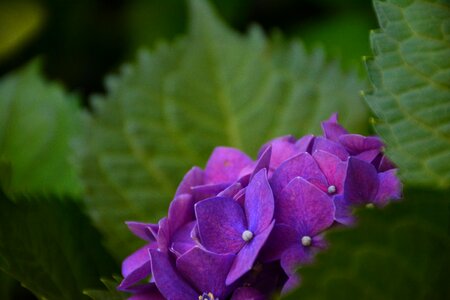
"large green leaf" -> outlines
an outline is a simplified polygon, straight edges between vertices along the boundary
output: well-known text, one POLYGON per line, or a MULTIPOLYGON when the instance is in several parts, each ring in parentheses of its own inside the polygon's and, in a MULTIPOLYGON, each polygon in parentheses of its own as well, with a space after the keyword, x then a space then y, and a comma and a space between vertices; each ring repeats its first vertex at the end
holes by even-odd
POLYGON ((328 118, 331 112, 338 111, 344 123, 354 130, 366 131, 367 112, 357 93, 364 85, 355 74, 344 74, 336 63, 327 64, 321 50, 308 55, 300 42, 270 42, 257 27, 244 37, 226 27, 211 10, 205 1, 191 0, 190 5, 190 25, 188 35, 168 45, 161 45, 154 51, 141 53, 137 63, 126 66, 121 74, 107 80, 108 94, 94 102, 94 115, 87 121, 84 138, 79 143, 79 163, 87 194, 87 204, 92 217, 108 239, 108 246, 121 257, 136 247, 139 240, 129 234, 123 224, 125 220, 155 221, 164 214, 182 174, 194 165, 203 165, 213 148, 218 145, 231 145, 255 155, 260 145, 270 138, 286 134, 297 135, 319 131, 319 121, 328 118))
POLYGON ((285 299, 410 299, 450 299, 450 287, 448 283, 448 272, 450 265, 450 206, 448 199, 449 191, 439 192, 411 190, 407 192, 403 202, 391 205, 385 210, 366 209, 358 214, 360 219, 357 228, 336 230, 327 235, 330 245, 329 250, 318 255, 315 263, 300 270, 303 282, 300 288, 285 299))
POLYGON ((376 124, 376 129, 388 144, 388 154, 400 167, 401 176, 407 184, 422 185, 433 187, 450 187, 450 110, 450 3, 446 0, 388 0, 374 2, 381 29, 371 34, 371 43, 375 58, 367 60, 367 67, 374 90, 365 97, 367 101, 380 120, 376 124))
POLYGON ((81 185, 72 166, 69 162, 70 150, 69 141, 79 129, 80 111, 77 105, 77 99, 72 95, 67 94, 60 85, 45 81, 40 73, 40 64, 35 62, 22 69, 1 79, 0 84, 0 158, 10 162, 13 170, 11 181, 11 191, 30 192, 48 192, 73 195, 79 193, 81 185))
POLYGON ((0 269, 19 281, 41 299, 71 299, 77 300, 87 298, 82 293, 82 289, 100 287, 99 277, 109 275, 114 271, 115 265, 111 257, 102 246, 100 236, 76 203, 48 197, 31 198, 16 197, 15 202, 10 201, 0 189, 0 269))

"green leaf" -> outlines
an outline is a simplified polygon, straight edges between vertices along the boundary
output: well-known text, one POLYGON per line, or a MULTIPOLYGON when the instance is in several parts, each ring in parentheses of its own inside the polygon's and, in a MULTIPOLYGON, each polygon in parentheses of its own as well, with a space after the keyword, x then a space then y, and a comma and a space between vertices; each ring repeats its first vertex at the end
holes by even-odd
POLYGON ((11 190, 17 192, 48 192, 74 195, 80 192, 81 185, 77 177, 74 168, 69 162, 71 151, 69 141, 79 129, 80 111, 77 105, 77 98, 66 93, 60 85, 45 81, 40 73, 40 63, 34 62, 24 68, 0 80, 0 158, 11 163, 13 172, 11 180, 11 190))
POLYGON ((399 165, 400 173, 406 184, 445 188, 450 186, 450 94, 450 6, 447 0, 406 0, 374 1, 381 29, 371 33, 371 43, 375 58, 367 60, 368 73, 373 86, 373 91, 366 95, 366 100, 380 120, 376 124, 376 129, 388 145, 387 154, 399 165))
POLYGON ((446 254, 450 252, 450 204, 448 200, 448 191, 441 192, 410 190, 405 195, 405 199, 400 203, 392 204, 384 210, 366 209, 359 213, 359 222, 356 228, 334 230, 327 235, 330 245, 329 250, 318 255, 315 263, 300 270, 302 281, 300 288, 284 299, 445 299, 449 299, 448 270, 450 266, 450 257, 446 254))
POLYGON ((114 262, 101 244, 101 238, 88 219, 82 212, 78 204, 73 202, 51 197, 43 197, 37 198, 25 197, 17 198, 13 204, 0 189, 0 269, 19 281, 24 286, 39 297, 51 300, 56 299, 85 299, 82 293, 82 289, 100 287, 99 277, 113 273, 115 266, 114 262))
POLYGON ((203 165, 215 146, 226 145, 237 147, 255 156, 258 148, 269 139, 280 135, 291 134, 299 135, 319 131, 319 122, 337 110, 345 124, 354 130, 365 131, 367 122, 367 111, 357 91, 365 85, 354 73, 344 74, 337 63, 326 63, 324 52, 318 51, 308 55, 301 42, 269 41, 257 27, 245 35, 237 34, 221 22, 205 1, 191 0, 190 5, 190 28, 186 36, 168 45, 162 44, 153 51, 141 53, 137 63, 125 66, 120 75, 110 78, 107 82, 108 94, 94 101, 94 114, 87 122, 84 137, 77 148, 79 153, 79 163, 88 198, 86 203, 95 222, 107 238, 109 248, 121 258, 139 245, 139 241, 129 233, 123 222, 127 220, 155 221, 164 214, 182 176, 193 165, 203 165))
POLYGON ((41 5, 35 1, 3 1, 0 5, 0 62, 12 54, 32 38, 40 29, 44 23, 46 13, 41 5))
POLYGON ((14 280, 9 276, 3 272, 0 271, 0 299, 8 300, 13 298, 12 297, 13 289, 16 283, 16 281, 14 280))
POLYGON ((127 294, 120 292, 116 289, 117 285, 119 284, 121 280, 119 277, 115 277, 114 280, 103 278, 101 280, 107 289, 108 290, 88 290, 84 291, 84 294, 95 300, 118 300, 127 299, 127 294))

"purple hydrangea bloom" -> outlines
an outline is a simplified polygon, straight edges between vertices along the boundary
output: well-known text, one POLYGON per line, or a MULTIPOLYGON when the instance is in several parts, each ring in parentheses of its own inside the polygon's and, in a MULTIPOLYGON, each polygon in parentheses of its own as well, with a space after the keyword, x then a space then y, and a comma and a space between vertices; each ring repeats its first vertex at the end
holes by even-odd
POLYGON ((219 147, 214 150, 204 170, 194 166, 183 178, 169 207, 168 215, 156 224, 133 222, 127 222, 129 230, 148 243, 125 259, 122 265, 123 280, 117 289, 133 294, 130 299, 198 299, 202 300, 231 299, 266 299, 275 293, 286 292, 300 284, 300 278, 296 272, 299 266, 311 263, 316 253, 327 247, 323 233, 333 226, 347 226, 354 223, 353 208, 361 205, 385 206, 389 201, 401 198, 401 184, 396 175, 395 165, 384 155, 382 141, 377 137, 368 137, 350 133, 338 123, 336 113, 330 119, 322 123, 323 136, 307 135, 297 140, 291 136, 278 137, 262 146, 256 161, 237 149, 226 147, 219 147))

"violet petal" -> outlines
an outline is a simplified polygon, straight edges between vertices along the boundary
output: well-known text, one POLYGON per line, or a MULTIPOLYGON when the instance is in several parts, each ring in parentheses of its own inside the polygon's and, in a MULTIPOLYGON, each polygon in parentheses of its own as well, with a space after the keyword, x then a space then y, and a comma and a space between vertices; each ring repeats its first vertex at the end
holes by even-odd
POLYGON ((240 173, 242 169, 248 165, 252 164, 252 160, 245 154, 237 149, 232 148, 228 147, 216 147, 211 155, 205 168, 205 184, 211 184, 227 182, 233 182, 237 180, 240 173))
POLYGON ((246 242, 242 239, 242 233, 248 228, 246 228, 244 212, 240 205, 234 200, 231 198, 217 197, 201 201, 195 205, 195 210, 197 219, 200 238, 204 247, 209 250, 218 253, 237 253, 246 242))
POLYGON ((157 226, 157 225, 149 223, 137 222, 132 221, 128 221, 126 222, 125 222, 128 227, 130 231, 138 237, 146 241, 153 241, 155 240, 155 236, 153 234, 150 229, 153 226, 157 226))
POLYGON ((338 123, 337 117, 337 113, 335 113, 326 121, 321 123, 322 129, 325 137, 330 140, 337 142, 340 136, 348 133, 348 131, 342 126, 338 123))
POLYGON ((379 183, 377 171, 373 165, 364 161, 351 157, 348 161, 347 172, 346 179, 344 185, 344 196, 346 200, 353 204, 361 204, 369 202, 374 200, 378 189, 379 183))
POLYGON ((139 249, 125 259, 122 263, 122 274, 124 278, 118 287, 119 290, 124 291, 128 291, 135 284, 147 277, 151 274, 151 263, 149 253, 149 249, 156 249, 156 243, 154 242, 139 249))
POLYGON ((182 194, 178 196, 171 202, 168 213, 168 219, 170 230, 171 235, 175 233, 180 227, 189 222, 194 220, 194 203, 191 195, 187 194, 182 194))
POLYGON ((246 243, 239 252, 234 260, 228 275, 226 279, 226 284, 230 285, 251 269, 261 249, 264 245, 270 234, 274 225, 273 221, 265 230, 254 236, 252 240, 246 243))
POLYGON ((236 289, 233 294, 231 300, 265 300, 267 296, 265 296, 256 289, 249 287, 242 287, 236 289))
POLYGON ((198 299, 198 293, 177 273, 172 264, 167 253, 164 253, 157 250, 150 250, 152 274, 156 285, 163 296, 167 299, 179 300, 190 299, 198 299))
POLYGON ((281 266, 288 276, 294 275, 300 265, 308 264, 313 260, 309 252, 306 248, 302 246, 300 242, 293 245, 285 251, 281 257, 281 266))
POLYGON ((381 207, 386 205, 390 199, 397 200, 402 197, 401 190, 402 192, 402 185, 400 181, 396 175, 396 169, 392 169, 378 174, 379 182, 379 186, 377 194, 375 198, 375 203, 381 207))
POLYGON ((275 210, 275 218, 277 222, 286 224, 294 228, 300 233, 311 237, 331 226, 334 220, 335 208, 332 199, 326 194, 311 183, 300 177, 295 177, 286 187, 281 194, 275 210))
POLYGON ((297 231, 293 228, 285 224, 279 224, 277 223, 274 227, 264 247, 261 252, 261 260, 265 262, 269 262, 279 260, 284 251, 289 248, 293 245, 300 242, 300 237, 297 231))
POLYGON ((356 155, 365 151, 377 149, 381 150, 383 144, 381 140, 377 137, 371 136, 367 137, 357 134, 347 134, 339 137, 339 141, 346 149, 351 155, 356 155))
POLYGON ((264 151, 258 159, 258 160, 251 175, 250 180, 261 170, 263 169, 267 169, 268 170, 270 166, 271 155, 272 151, 272 147, 270 144, 264 151))
POLYGON ((204 176, 204 171, 202 170, 198 167, 192 167, 186 174, 179 185, 175 194, 175 197, 181 194, 190 194, 191 192, 191 187, 203 184, 204 176))
POLYGON ((266 169, 262 169, 252 179, 246 189, 245 200, 246 198, 244 205, 248 223, 248 229, 256 234, 264 230, 271 222, 273 218, 274 208, 274 201, 272 191, 267 179, 267 174, 266 169))
POLYGON ((286 161, 277 168, 273 174, 270 180, 271 186, 275 197, 279 196, 282 190, 293 178, 298 177, 302 177, 307 180, 319 186, 328 187, 326 179, 316 162, 310 154, 304 152, 298 155, 293 157, 286 161))
POLYGON ((176 264, 177 268, 184 277, 188 279, 200 294, 210 292, 217 298, 221 299, 225 298, 227 289, 225 283, 225 279, 230 269, 231 264, 235 258, 235 255, 229 254, 218 254, 196 247, 195 247, 177 259, 176 264))
POLYGON ((320 137, 316 137, 312 148, 312 153, 319 150, 325 151, 335 155, 344 161, 348 159, 349 155, 348 151, 341 145, 337 143, 327 139, 320 137))
POLYGON ((313 143, 315 138, 314 135, 306 135, 296 141, 295 145, 297 149, 298 153, 305 152, 311 153, 313 143))

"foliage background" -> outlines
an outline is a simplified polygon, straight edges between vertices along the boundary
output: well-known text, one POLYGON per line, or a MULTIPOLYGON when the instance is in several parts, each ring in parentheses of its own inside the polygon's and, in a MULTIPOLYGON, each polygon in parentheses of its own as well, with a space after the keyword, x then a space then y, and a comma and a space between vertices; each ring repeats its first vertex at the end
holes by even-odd
MULTIPOLYGON (((304 285, 291 298, 318 299, 340 298, 391 299, 406 297, 421 299, 444 299, 449 297, 449 288, 444 278, 448 268, 449 237, 448 172, 448 135, 449 121, 448 66, 442 63, 450 56, 447 51, 450 22, 442 22, 442 37, 432 22, 420 22, 430 16, 437 22, 450 16, 445 1, 399 1, 375 2, 382 31, 371 32, 372 50, 369 44, 369 30, 379 27, 370 1, 293 0, 211 1, 221 17, 237 31, 245 34, 252 23, 259 23, 269 39, 255 31, 243 39, 200 14, 203 7, 191 9, 197 23, 188 23, 188 5, 182 0, 158 1, 93 1, 85 0, 69 3, 60 0, 24 1, 3 0, 0 4, 0 76, 15 72, 0 82, 0 177, 3 190, 0 195, 0 269, 20 280, 27 290, 5 273, 0 273, 0 299, 34 299, 27 289, 47 299, 80 299, 82 290, 93 299, 119 299, 123 296, 113 292, 120 259, 134 248, 133 239, 117 220, 139 215, 146 193, 151 193, 156 199, 149 208, 164 211, 165 200, 184 169, 195 163, 201 165, 213 145, 205 143, 194 149, 201 154, 178 165, 162 160, 164 168, 175 174, 165 192, 150 186, 136 193, 121 174, 102 181, 103 172, 130 166, 121 159, 141 155, 125 153, 122 158, 109 153, 123 153, 120 123, 127 124, 128 135, 140 142, 141 127, 150 130, 149 121, 139 123, 139 108, 147 93, 157 91, 145 81, 153 77, 153 85, 168 87, 175 111, 185 109, 178 100, 184 88, 193 86, 183 68, 198 67, 208 81, 208 74, 234 72, 216 62, 217 70, 202 65, 202 53, 215 55, 217 43, 224 39, 230 43, 229 52, 254 54, 256 65, 267 57, 265 49, 271 49, 265 73, 286 83, 284 88, 297 89, 301 96, 299 102, 307 111, 309 98, 326 105, 313 114, 316 119, 325 114, 327 102, 323 98, 336 98, 334 105, 361 103, 363 110, 346 119, 353 131, 364 133, 372 131, 358 90, 367 90, 366 99, 376 115, 376 128, 389 143, 391 154, 404 168, 402 176, 406 181, 406 201, 382 211, 361 211, 361 226, 354 230, 331 233, 333 250, 319 257, 317 264, 302 271, 304 285), (425 62, 417 67, 439 83, 438 88, 428 93, 416 88, 415 82, 397 81, 410 71, 408 64, 417 60, 425 62), (71 162, 60 159, 74 148, 79 155, 74 157, 86 186, 83 193, 80 180, 72 171, 71 162), (375 60, 366 59, 372 88, 360 57, 371 53, 379 55, 375 60), (121 68, 123 61, 135 61, 136 52, 143 47, 152 49, 151 55, 146 51, 132 64, 121 68), (300 45, 287 41, 301 38, 308 51, 288 51, 300 45), (129 195, 114 202, 111 186, 129 195), (442 61, 435 63, 424 50, 438 51, 442 61), (403 106, 414 109, 402 111, 393 104, 406 93, 403 106), (170 46, 158 46, 160 40, 171 40, 186 33, 185 40, 177 38, 170 46), (417 111, 425 111, 425 132, 417 118, 417 111), (102 158, 104 169, 91 168, 92 161, 102 158), (175 67, 179 62, 182 66, 175 76, 163 77, 175 67), (69 149, 73 136, 83 136, 83 132, 89 132, 69 149), (137 202, 137 211, 119 209, 137 202), (333 79, 339 83, 340 94, 334 95, 333 79), (118 231, 128 239, 125 243, 115 235, 118 231), (409 34, 415 43, 402 43, 409 34), (389 64, 401 67, 390 73, 389 64), (397 124, 406 123, 410 134, 397 124), (147 73, 151 66, 161 73, 147 73), (103 283, 111 292, 102 291, 101 275, 103 283), (213 25, 209 31, 202 29, 205 24, 213 25), (421 138, 438 135, 440 140, 421 138), (42 59, 23 67, 38 56, 42 59), (120 73, 108 78, 104 84, 105 75, 120 73), (107 94, 100 97, 90 97, 96 93, 107 94), (410 100, 426 98, 428 102, 410 100), (95 118, 88 116, 94 110, 95 118), (310 83, 319 82, 315 88, 310 83)), ((205 106, 205 96, 201 90, 189 96, 205 106)), ((143 180, 131 165, 132 184, 143 180)), ((244 150, 254 151, 252 144, 262 141, 245 140, 244 150)), ((292 128, 295 134, 319 130, 315 128, 292 128)), ((286 133, 289 122, 277 126, 277 134, 286 133)), ((205 122, 198 121, 198 131, 204 130, 205 122)), ((195 142, 195 134, 182 142, 195 142)), ((143 144, 136 149, 155 149, 143 144)), ((222 143, 237 146, 233 139, 222 143)), ((163 143, 156 151, 167 151, 163 143)), ((148 217, 154 221, 159 212, 148 217)), ((296 121, 287 114, 285 120, 296 121)), ((276 94, 279 100, 288 96, 276 94)), ((193 121, 180 119, 187 124, 193 121)))

